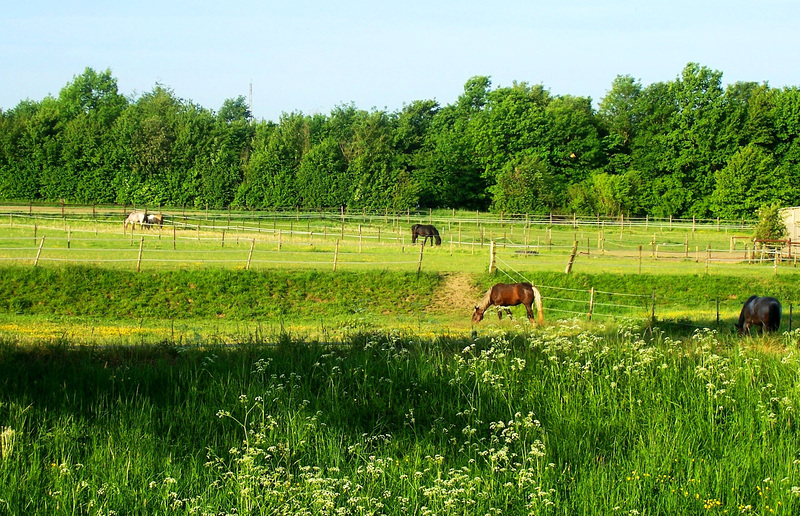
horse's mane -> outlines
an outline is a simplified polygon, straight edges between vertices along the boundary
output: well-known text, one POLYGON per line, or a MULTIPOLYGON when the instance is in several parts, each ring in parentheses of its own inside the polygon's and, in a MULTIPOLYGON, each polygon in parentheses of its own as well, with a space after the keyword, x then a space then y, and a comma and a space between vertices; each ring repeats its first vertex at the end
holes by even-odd
POLYGON ((486 291, 486 292, 476 308, 482 312, 483 312, 492 304, 491 299, 492 287, 486 291))
POLYGON ((746 317, 745 315, 747 308, 754 300, 759 297, 756 295, 752 295, 745 301, 739 315, 739 326, 743 326, 745 322, 746 317))

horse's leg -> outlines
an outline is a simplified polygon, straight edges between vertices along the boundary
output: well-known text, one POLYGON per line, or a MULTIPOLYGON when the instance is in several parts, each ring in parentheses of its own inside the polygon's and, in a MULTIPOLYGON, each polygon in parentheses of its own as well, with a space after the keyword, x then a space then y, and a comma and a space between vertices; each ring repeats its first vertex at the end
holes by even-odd
POLYGON ((534 313, 533 315, 532 307, 530 304, 526 304, 525 307, 527 312, 527 316, 530 322, 533 322, 534 318, 534 313))
POLYGON ((513 320, 512 312, 511 311, 509 307, 505 307, 505 310, 508 315, 509 319, 512 320, 513 320))

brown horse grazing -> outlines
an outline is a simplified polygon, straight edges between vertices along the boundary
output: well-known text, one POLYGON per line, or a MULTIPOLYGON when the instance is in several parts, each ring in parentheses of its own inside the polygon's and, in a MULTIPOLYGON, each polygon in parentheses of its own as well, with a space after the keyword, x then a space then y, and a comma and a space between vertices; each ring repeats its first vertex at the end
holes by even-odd
POLYGON ((438 230, 432 225, 414 224, 411 229, 412 231, 412 243, 415 243, 419 236, 423 236, 423 246, 429 237, 431 240, 431 244, 439 245, 441 245, 441 239, 438 230))
POLYGON ((146 214, 145 224, 148 226, 154 226, 156 225, 162 228, 163 224, 163 214, 146 214))
POLYGON ((749 334, 750 326, 756 326, 759 336, 766 330, 768 332, 778 330, 782 313, 782 307, 780 302, 776 299, 772 297, 761 297, 753 295, 746 300, 740 313, 739 320, 735 325, 740 335, 749 334))
MULTIPOLYGON (((507 307, 523 304, 526 309, 529 321, 533 322, 534 316, 532 310, 532 304, 535 300, 538 316, 538 322, 541 326, 543 322, 543 315, 541 295, 536 287, 527 282, 511 284, 498 283, 486 292, 481 301, 476 307, 471 320, 476 323, 481 321, 486 310, 489 306, 493 305, 504 308, 511 319, 511 310, 507 307)), ((498 318, 502 319, 502 311, 498 309, 498 318)))

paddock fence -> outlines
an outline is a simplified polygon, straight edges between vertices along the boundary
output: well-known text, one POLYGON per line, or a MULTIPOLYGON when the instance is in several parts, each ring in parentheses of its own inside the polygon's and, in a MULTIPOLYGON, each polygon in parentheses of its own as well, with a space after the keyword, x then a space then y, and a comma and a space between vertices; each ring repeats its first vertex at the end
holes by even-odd
MULTIPOLYGON (((753 221, 737 221, 634 218, 609 219, 555 216, 540 217, 473 212, 429 213, 420 212, 390 213, 331 211, 308 212, 292 210, 262 212, 164 211, 165 225, 151 228, 123 228, 122 221, 131 207, 20 206, 0 207, 0 262, 39 266, 45 263, 78 263, 144 270, 163 267, 308 268, 333 271, 378 268, 416 272, 424 270, 484 272, 496 262, 500 273, 516 281, 528 281, 538 270, 557 271, 567 266, 579 271, 630 274, 657 273, 667 268, 674 273, 713 274, 717 271, 762 274, 796 274, 797 242, 761 243, 746 235, 753 221), (440 230, 444 244, 436 248, 410 242, 410 223, 435 223, 440 230)), ((560 316, 601 320, 605 318, 670 319, 679 324, 693 324, 684 315, 673 315, 655 293, 610 292, 591 288, 585 290, 537 284, 546 301, 546 311, 560 316)), ((719 301, 716 307, 693 315, 692 320, 720 322, 719 301)), ((729 308, 722 318, 731 317, 729 308)))

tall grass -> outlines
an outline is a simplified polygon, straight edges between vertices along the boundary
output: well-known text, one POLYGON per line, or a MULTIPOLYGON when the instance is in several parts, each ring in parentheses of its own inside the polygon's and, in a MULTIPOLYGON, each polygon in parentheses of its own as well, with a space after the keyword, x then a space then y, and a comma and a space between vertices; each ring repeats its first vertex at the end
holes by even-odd
POLYGON ((518 333, 494 332, 481 337, 442 337, 432 340, 393 333, 361 333, 336 347, 301 341, 286 333, 274 336, 275 346, 253 340, 234 347, 181 347, 167 341, 160 346, 115 348, 79 347, 63 341, 24 349, 9 341, 0 347, 0 510, 13 514, 146 514, 170 512, 186 514, 790 514, 800 510, 800 437, 797 426, 798 332, 761 340, 725 338, 708 329, 683 339, 625 324, 587 332, 576 326, 562 325, 518 333))

